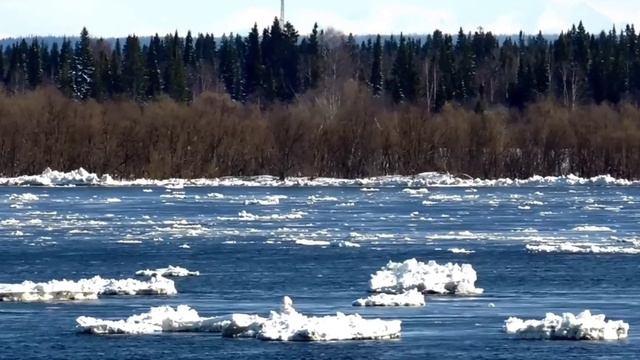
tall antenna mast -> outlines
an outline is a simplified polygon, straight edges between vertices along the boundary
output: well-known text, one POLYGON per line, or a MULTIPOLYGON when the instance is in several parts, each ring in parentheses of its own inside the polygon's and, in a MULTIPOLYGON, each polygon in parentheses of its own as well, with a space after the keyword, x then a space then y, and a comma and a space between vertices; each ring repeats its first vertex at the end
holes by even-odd
POLYGON ((284 24, 285 20, 285 0, 281 0, 281 9, 280 20, 281 24, 284 24))

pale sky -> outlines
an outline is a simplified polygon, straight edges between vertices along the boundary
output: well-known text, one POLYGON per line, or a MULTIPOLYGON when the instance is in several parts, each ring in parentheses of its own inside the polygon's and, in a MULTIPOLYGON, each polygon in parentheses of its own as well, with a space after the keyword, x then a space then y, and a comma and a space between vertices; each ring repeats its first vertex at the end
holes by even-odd
MULTIPOLYGON (((495 33, 512 34, 522 30, 528 33, 557 33, 582 19, 590 31, 597 31, 628 23, 640 24, 640 0, 479 0, 473 1, 451 0, 322 0, 316 1, 286 0, 286 16, 303 35, 309 33, 315 21, 323 28, 333 27, 346 33, 363 34, 397 34, 401 32, 412 34, 431 33, 435 28, 448 32, 456 32, 461 25, 468 32, 482 27, 495 33)), ((163 34, 177 30, 184 34, 190 28, 194 33, 209 32, 217 36, 231 32, 245 34, 256 21, 263 28, 279 14, 280 0, 27 0, 0 0, 0 38, 36 35, 77 35, 83 26, 87 26, 92 36, 110 37, 114 36, 163 34)))

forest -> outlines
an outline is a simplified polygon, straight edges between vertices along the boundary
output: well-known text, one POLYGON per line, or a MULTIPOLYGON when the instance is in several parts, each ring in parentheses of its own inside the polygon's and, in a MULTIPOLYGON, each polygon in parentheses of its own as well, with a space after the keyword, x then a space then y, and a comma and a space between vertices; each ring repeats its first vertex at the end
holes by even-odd
POLYGON ((184 178, 254 175, 356 177, 436 171, 486 178, 576 174, 582 176, 606 174, 624 178, 640 178, 640 36, 632 26, 591 35, 581 23, 554 37, 519 35, 502 40, 480 28, 472 33, 445 34, 437 30, 426 36, 371 36, 358 43, 355 37, 332 29, 320 30, 316 25, 309 34, 300 35, 293 25, 274 20, 273 25, 261 31, 255 25, 248 35, 172 34, 142 38, 133 35, 114 42, 93 38, 85 28, 77 39, 48 44, 36 38, 20 40, 0 51, 0 76, 3 85, 0 97, 0 176, 38 173, 47 167, 65 171, 82 167, 98 173, 108 173, 118 177, 184 178))

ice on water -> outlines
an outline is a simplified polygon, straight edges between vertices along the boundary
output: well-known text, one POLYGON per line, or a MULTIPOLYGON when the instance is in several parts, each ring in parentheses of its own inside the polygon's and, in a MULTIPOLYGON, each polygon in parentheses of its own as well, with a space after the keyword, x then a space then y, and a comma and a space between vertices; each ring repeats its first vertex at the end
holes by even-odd
POLYGON ((400 294, 389 294, 381 293, 372 295, 366 298, 361 298, 353 302, 352 306, 369 307, 416 307, 425 305, 425 298, 423 294, 415 288, 400 294))
POLYGON ((413 258, 400 263, 391 261, 377 272, 370 277, 370 291, 397 294, 413 289, 416 289, 424 293, 460 295, 477 295, 482 293, 484 289, 476 288, 477 274, 471 265, 467 264, 460 265, 451 263, 440 265, 434 261, 423 263, 413 258))
POLYGON ((102 296, 127 295, 171 295, 178 294, 173 281, 160 276, 152 277, 147 282, 134 279, 107 279, 97 276, 92 278, 75 281, 67 280, 54 280, 47 282, 36 283, 28 280, 18 284, 0 284, 0 300, 11 302, 35 302, 92 300, 102 296))
POLYGON ((191 271, 187 269, 182 267, 169 265, 167 268, 160 268, 153 270, 148 269, 144 270, 140 270, 136 272, 136 276, 143 276, 152 277, 156 276, 169 277, 180 277, 199 276, 201 272, 197 271, 191 271))
POLYGON ((303 315, 296 311, 290 298, 285 296, 280 312, 272 311, 267 319, 256 315, 236 314, 227 316, 206 318, 201 316, 193 309, 185 305, 174 308, 166 306, 153 308, 147 313, 132 316, 124 320, 105 320, 83 316, 77 319, 78 330, 85 333, 96 334, 150 334, 162 332, 214 332, 226 337, 248 337, 271 341, 327 341, 350 340, 389 339, 400 337, 401 321, 395 320, 365 319, 357 315, 347 315, 340 313, 333 315, 317 317, 303 315))
POLYGON ((605 315, 593 315, 587 310, 577 315, 570 313, 565 313, 561 315, 557 315, 552 313, 547 313, 544 319, 538 320, 525 320, 515 317, 511 317, 505 321, 504 329, 507 334, 514 335, 519 338, 526 339, 557 340, 619 340, 628 338, 629 328, 629 324, 622 321, 617 321, 607 320, 605 315))

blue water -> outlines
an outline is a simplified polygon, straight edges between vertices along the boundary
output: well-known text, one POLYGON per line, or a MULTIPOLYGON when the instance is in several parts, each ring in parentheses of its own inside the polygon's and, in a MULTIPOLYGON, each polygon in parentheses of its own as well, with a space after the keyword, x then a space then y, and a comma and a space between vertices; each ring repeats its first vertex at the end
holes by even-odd
POLYGON ((94 277, 130 278, 136 270, 177 265, 202 272, 202 276, 175 280, 179 296, 109 298, 83 303, 29 304, 0 303, 0 359, 166 359, 241 358, 290 359, 428 358, 453 359, 585 358, 632 359, 640 354, 640 339, 634 329, 640 325, 640 255, 531 254, 525 247, 526 243, 546 240, 627 246, 640 237, 640 188, 572 186, 533 188, 433 188, 424 196, 412 196, 395 187, 369 193, 356 188, 190 188, 184 189, 144 188, 0 188, 0 283, 94 277), (147 311, 150 306, 188 304, 207 317, 235 312, 266 314, 278 308, 283 295, 291 296, 300 312, 317 315, 344 312, 403 321, 401 339, 390 341, 319 343, 271 343, 254 340, 223 339, 218 334, 166 334, 154 336, 93 336, 76 334, 75 318, 82 315, 116 319, 147 311), (351 301, 367 294, 369 276, 390 260, 413 259, 472 263, 486 294, 475 298, 429 297, 423 308, 351 308, 351 301), (515 340, 502 333, 502 324, 507 317, 542 318, 546 312, 578 312, 586 309, 631 323, 631 335, 627 341, 598 343, 515 340), (246 200, 263 199, 269 195, 286 195, 277 206, 244 205, 246 200), (294 243, 300 239, 330 241, 332 246, 305 246, 294 243), (581 232, 573 229, 587 225, 608 227, 611 231, 581 232), (20 202, 10 195, 33 193, 39 200, 20 202), (262 218, 249 222, 238 215, 242 210, 262 218), (455 246, 476 252, 468 255, 450 253, 455 246), (309 197, 333 197, 338 200, 314 202, 309 197), (337 246, 345 241, 361 244, 359 248, 337 246), (265 217, 273 215, 299 214, 287 219, 265 217), (224 198, 214 198, 210 193, 221 193, 224 198))

